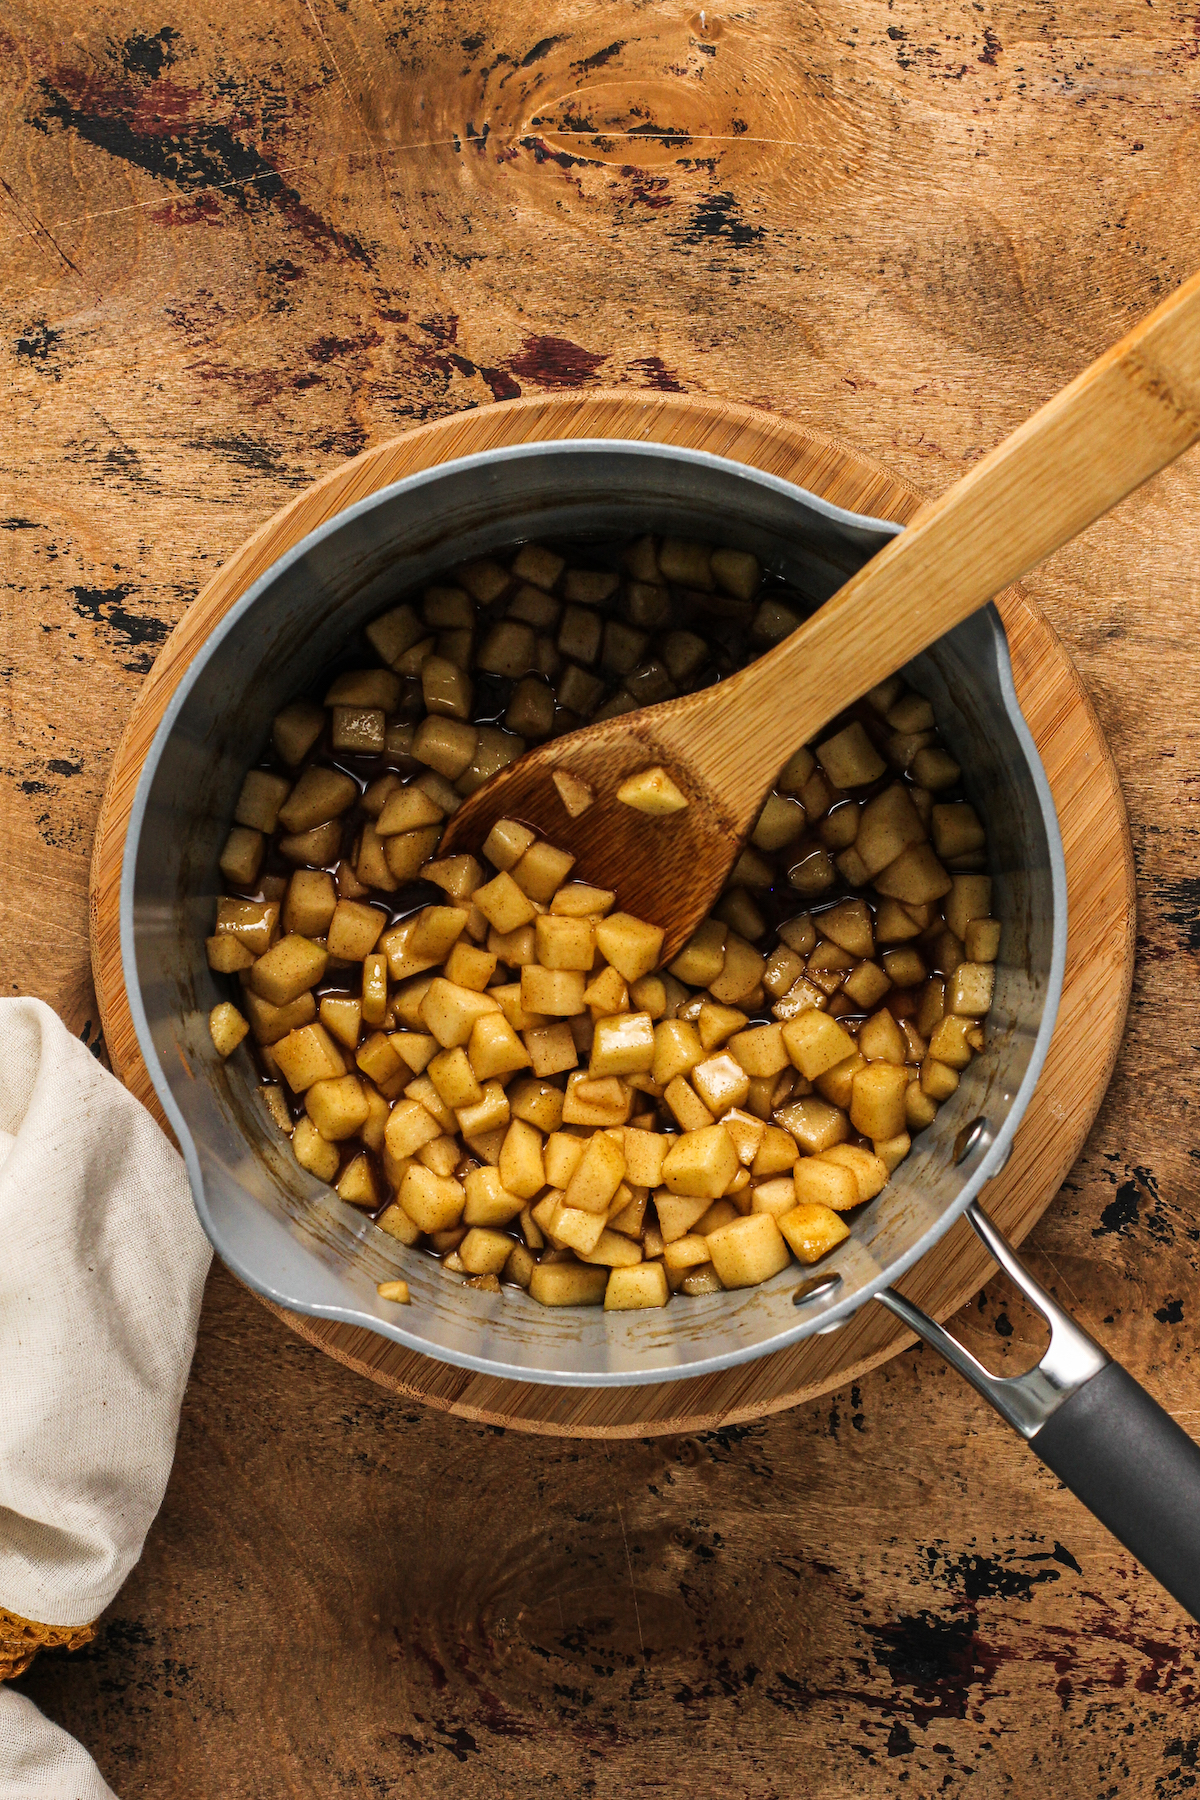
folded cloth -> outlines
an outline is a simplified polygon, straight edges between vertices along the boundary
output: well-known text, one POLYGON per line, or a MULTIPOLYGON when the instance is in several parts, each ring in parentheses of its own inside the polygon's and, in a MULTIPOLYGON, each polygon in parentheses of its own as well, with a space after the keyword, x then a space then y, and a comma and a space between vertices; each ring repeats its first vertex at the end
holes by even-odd
MULTIPOLYGON (((40 1645, 84 1642, 137 1559, 166 1487, 211 1251, 193 1211, 182 1161, 149 1115, 40 1001, 0 1000, 0 1677, 20 1673, 40 1645)), ((88 1755, 22 1697, 0 1688, 0 1800, 98 1800, 111 1794, 88 1755)))

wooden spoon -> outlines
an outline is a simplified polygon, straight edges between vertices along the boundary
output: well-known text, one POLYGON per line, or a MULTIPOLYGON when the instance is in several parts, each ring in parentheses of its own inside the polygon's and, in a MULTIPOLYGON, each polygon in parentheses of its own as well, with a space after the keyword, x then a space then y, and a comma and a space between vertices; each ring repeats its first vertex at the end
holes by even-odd
POLYGON ((1200 278, 1198 274, 989 454, 858 571, 818 612, 771 652, 715 687, 604 721, 530 750, 467 800, 448 824, 439 854, 478 850, 497 818, 515 817, 576 856, 574 876, 617 891, 620 908, 664 928, 663 961, 673 955, 714 903, 785 759, 840 711, 1102 515, 1200 437, 1200 278), (657 819, 617 801, 617 789, 627 776, 660 764, 689 801, 685 809, 657 819), (570 817, 551 778, 557 769, 587 784, 596 799, 579 817, 570 817))

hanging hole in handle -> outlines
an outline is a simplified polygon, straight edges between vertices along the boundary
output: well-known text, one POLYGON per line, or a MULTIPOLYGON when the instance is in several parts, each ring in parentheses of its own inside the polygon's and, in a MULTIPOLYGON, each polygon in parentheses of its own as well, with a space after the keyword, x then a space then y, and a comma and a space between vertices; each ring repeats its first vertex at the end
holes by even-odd
POLYGON ((793 1306, 800 1306, 830 1295, 841 1285, 842 1277, 834 1271, 821 1276, 816 1276, 800 1284, 793 1292, 792 1300, 793 1306))

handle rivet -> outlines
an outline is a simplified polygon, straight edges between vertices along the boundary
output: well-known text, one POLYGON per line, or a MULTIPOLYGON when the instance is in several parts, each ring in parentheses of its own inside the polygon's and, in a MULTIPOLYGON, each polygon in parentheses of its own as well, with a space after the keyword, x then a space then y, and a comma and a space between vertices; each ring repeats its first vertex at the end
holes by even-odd
POLYGON ((961 1128, 954 1141, 953 1160, 955 1165, 961 1164, 979 1144, 988 1131, 988 1122, 984 1116, 978 1116, 961 1128))
POLYGON ((802 1283, 794 1290, 792 1298, 793 1305, 800 1306, 818 1298, 831 1294, 842 1282, 842 1276, 833 1271, 825 1275, 814 1277, 802 1283))

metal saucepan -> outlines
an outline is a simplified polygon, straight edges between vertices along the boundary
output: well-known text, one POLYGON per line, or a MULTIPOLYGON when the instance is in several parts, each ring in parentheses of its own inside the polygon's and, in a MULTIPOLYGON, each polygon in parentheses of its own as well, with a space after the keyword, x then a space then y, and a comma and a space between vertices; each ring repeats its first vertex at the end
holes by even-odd
MULTIPOLYGON (((217 864, 244 771, 266 742, 272 717, 370 617, 450 564, 528 538, 612 537, 667 530, 745 548, 819 604, 900 528, 845 512, 775 477, 699 452, 639 443, 578 441, 518 447, 452 462, 410 477, 346 510, 287 554, 252 587, 211 636, 179 685, 143 768, 125 849, 121 911, 123 966, 139 1042, 157 1092, 183 1147, 198 1213, 218 1253, 242 1280, 284 1308, 365 1327, 452 1364, 511 1379, 593 1387, 701 1376, 836 1328, 869 1299, 880 1300, 947 1358, 1196 1617, 1200 1607, 1200 1450, 1025 1271, 979 1205, 979 1192, 1002 1168, 1046 1056, 1059 1000, 1066 947, 1066 883, 1059 832, 1046 777, 1015 697, 1003 628, 993 607, 982 609, 904 670, 928 697, 988 825, 995 908, 1004 930, 988 1044, 882 1193, 854 1216, 851 1235, 806 1281, 793 1265, 762 1286, 637 1313, 542 1308, 517 1289, 489 1296, 452 1282, 424 1252, 403 1249, 296 1164, 257 1100, 249 1061, 215 1057, 206 1018, 219 996, 203 950, 219 885, 217 864), (892 1286, 963 1212, 1053 1332, 1043 1360, 1024 1376, 997 1379, 892 1286), (400 1316, 377 1297, 376 1282, 403 1273, 414 1301, 400 1316)), ((780 713, 780 762, 796 748, 780 713)))

